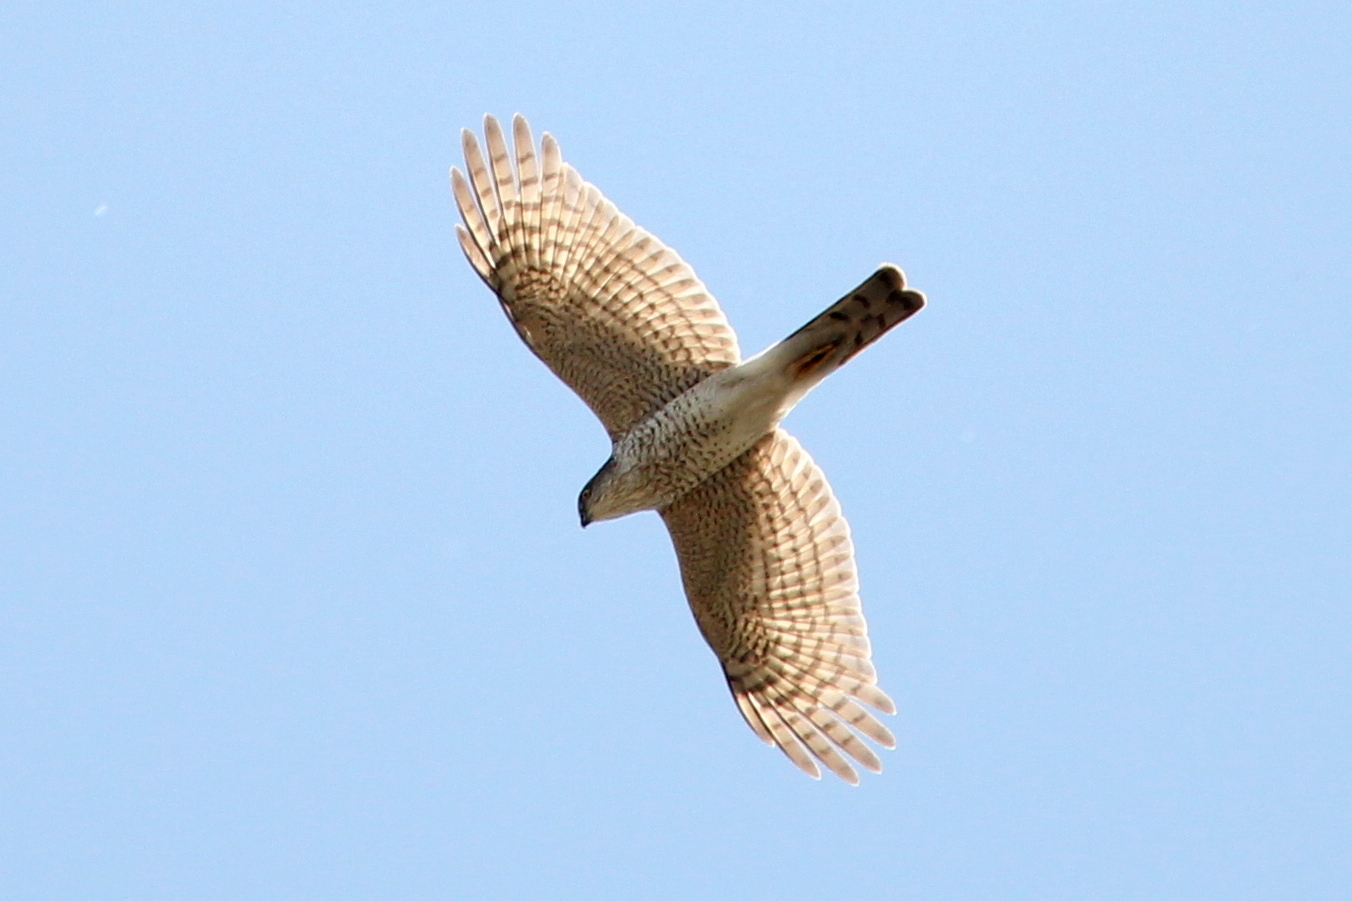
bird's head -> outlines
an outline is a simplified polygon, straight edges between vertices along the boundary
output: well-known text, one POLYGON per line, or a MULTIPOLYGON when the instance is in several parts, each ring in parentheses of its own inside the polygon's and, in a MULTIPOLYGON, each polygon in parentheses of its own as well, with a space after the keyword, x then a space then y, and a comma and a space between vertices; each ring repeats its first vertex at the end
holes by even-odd
POLYGON ((578 499, 578 510, 581 524, 584 528, 593 522, 617 518, 650 507, 635 470, 621 468, 612 456, 582 489, 578 499))

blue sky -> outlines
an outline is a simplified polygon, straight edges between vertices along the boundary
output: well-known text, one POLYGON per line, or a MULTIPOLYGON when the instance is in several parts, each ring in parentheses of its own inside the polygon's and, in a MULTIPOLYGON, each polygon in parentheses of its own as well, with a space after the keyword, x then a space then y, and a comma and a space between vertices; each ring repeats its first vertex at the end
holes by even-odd
POLYGON ((279 4, 8 4, 0 15, 0 875, 0 896, 17 899, 183 898, 1339 898, 1352 882, 1352 306, 1352 14, 1346 4, 839 3, 760 6, 402 3, 379 6, 279 4), (745 729, 690 618, 662 524, 650 513, 580 531, 574 499, 609 450, 592 415, 525 350, 458 252, 447 176, 462 127, 519 111, 560 140, 566 160, 696 267, 752 353, 787 334, 886 260, 900 264, 931 305, 822 385, 786 423, 826 470, 852 524, 881 683, 898 702, 898 747, 860 788, 808 780, 745 729))

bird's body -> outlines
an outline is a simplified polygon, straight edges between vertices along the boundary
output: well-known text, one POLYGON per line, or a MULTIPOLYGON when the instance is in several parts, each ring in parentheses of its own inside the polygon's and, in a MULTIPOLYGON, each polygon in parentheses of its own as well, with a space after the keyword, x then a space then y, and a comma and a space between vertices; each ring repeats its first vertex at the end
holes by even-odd
POLYGON ((584 494, 587 504, 583 514, 584 524, 650 509, 663 509, 733 461, 769 432, 788 411, 793 384, 783 373, 772 370, 763 359, 756 359, 719 371, 683 392, 614 442, 613 455, 584 494))
POLYGON ((578 509, 583 524, 651 509, 661 513, 676 546, 686 593, 702 633, 722 663, 735 699, 750 727, 766 742, 776 744, 802 769, 816 777, 818 761, 851 783, 858 777, 840 750, 871 770, 881 769, 876 755, 848 726, 890 748, 892 735, 858 701, 891 713, 894 705, 877 686, 857 590, 849 530, 819 469, 778 422, 810 389, 864 347, 924 306, 923 295, 906 288, 902 272, 889 264, 788 338, 745 362, 717 304, 682 259, 621 214, 563 161, 552 138, 545 134, 540 162, 524 118, 515 118, 515 165, 496 120, 486 117, 487 162, 471 132, 462 135, 470 179, 452 169, 452 185, 465 225, 456 232, 471 264, 498 297, 521 337, 598 414, 613 440, 612 456, 581 492, 578 509))
POLYGON ((747 361, 718 371, 687 389, 615 441, 613 455, 584 494, 588 502, 582 513, 584 524, 644 510, 664 508, 742 455, 777 426, 781 419, 820 381, 892 326, 919 310, 918 294, 902 290, 903 276, 893 267, 884 267, 859 287, 793 335, 747 361))

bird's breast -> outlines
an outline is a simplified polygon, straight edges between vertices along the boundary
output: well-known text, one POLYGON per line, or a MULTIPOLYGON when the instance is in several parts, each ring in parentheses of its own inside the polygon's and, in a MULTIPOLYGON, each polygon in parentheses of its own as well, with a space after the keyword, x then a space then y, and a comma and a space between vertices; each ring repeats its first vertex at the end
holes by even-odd
POLYGON ((638 424, 615 444, 615 458, 623 466, 644 472, 644 479, 653 485, 656 508, 668 505, 737 458, 777 425, 784 412, 785 389, 754 373, 739 372, 737 367, 720 372, 691 388, 638 424))

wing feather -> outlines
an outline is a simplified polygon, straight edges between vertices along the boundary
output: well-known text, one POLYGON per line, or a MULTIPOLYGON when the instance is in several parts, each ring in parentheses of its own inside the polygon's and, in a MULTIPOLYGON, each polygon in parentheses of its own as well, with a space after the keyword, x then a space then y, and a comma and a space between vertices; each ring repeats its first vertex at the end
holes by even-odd
POLYGON ((460 241, 477 273, 486 281, 491 277, 491 267, 485 255, 485 248, 491 247, 491 238, 489 226, 473 195, 472 190, 465 177, 458 169, 453 169, 451 175, 452 189, 462 216, 467 235, 473 242, 473 254, 467 246, 464 238, 460 241))
POLYGON ((517 149, 517 167, 519 179, 520 219, 525 265, 534 269, 541 268, 541 253, 545 237, 540 227, 541 185, 534 144, 525 120, 518 116, 513 121, 514 142, 517 149), (537 235, 541 240, 525 240, 526 235, 537 235))
POLYGON ((787 712, 781 710, 764 696, 749 695, 748 699, 773 737, 775 745, 803 772, 815 779, 820 779, 820 770, 813 758, 803 746, 799 738, 787 721, 787 712))
POLYGON ((465 255, 478 275, 487 283, 490 274, 491 267, 478 244, 474 240, 470 231, 463 226, 457 223, 456 228, 457 238, 465 255))
POLYGON ((528 346, 593 409, 614 439, 701 379, 741 360, 735 336, 715 301, 689 267, 676 253, 638 226, 563 161, 556 142, 546 133, 538 154, 526 120, 517 115, 513 121, 514 155, 497 120, 489 115, 484 121, 484 151, 471 131, 461 135, 468 176, 452 169, 452 190, 465 225, 456 235, 471 264, 498 296, 509 319, 528 346))
POLYGON ((779 747, 803 771, 817 776, 821 765, 849 783, 859 779, 846 755, 867 769, 880 772, 881 761, 860 735, 889 748, 896 744, 891 732, 858 702, 890 714, 896 709, 879 687, 857 592, 857 581, 848 527, 821 471, 793 437, 778 428, 741 457, 661 512, 676 549, 687 596, 701 631, 722 664, 737 706, 755 733, 779 747))
POLYGON ((752 730, 767 745, 774 745, 775 741, 765 725, 759 713, 751 702, 748 696, 744 694, 734 694, 734 699, 742 716, 752 730))
POLYGON ((560 150, 557 143, 551 135, 545 134, 542 141, 542 171, 540 223, 543 243, 539 265, 546 269, 554 267, 562 215, 567 191, 564 181, 566 174, 562 162, 560 150))
POLYGON ((474 211, 463 203, 459 203, 462 216, 468 221, 471 215, 477 215, 484 220, 487 228, 487 234, 481 246, 486 252, 492 247, 500 226, 501 218, 501 206, 494 191, 492 180, 473 132, 468 129, 461 129, 462 151, 465 158, 469 181, 473 186, 477 200, 474 211))

